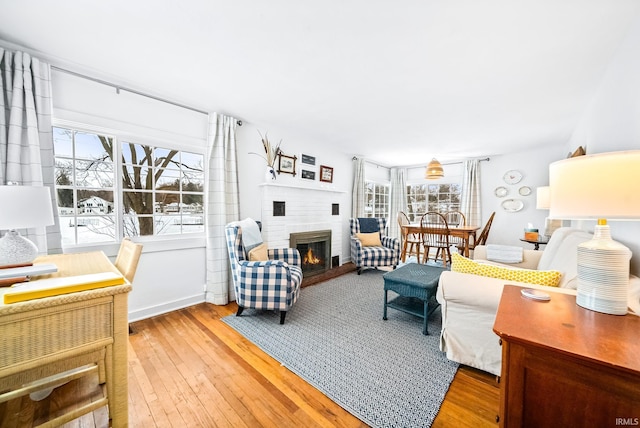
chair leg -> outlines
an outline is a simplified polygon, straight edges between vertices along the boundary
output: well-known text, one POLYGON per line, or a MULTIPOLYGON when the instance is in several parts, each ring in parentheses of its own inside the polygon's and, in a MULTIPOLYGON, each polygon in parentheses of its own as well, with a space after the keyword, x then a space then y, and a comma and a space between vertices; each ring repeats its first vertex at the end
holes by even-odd
POLYGON ((244 307, 238 305, 238 309, 236 313, 236 316, 240 316, 242 313, 244 309, 244 307))
POLYGON ((280 311, 280 323, 281 325, 284 324, 286 315, 286 311, 280 311))
POLYGON ((357 275, 360 275, 361 273, 361 267, 357 267, 357 275))

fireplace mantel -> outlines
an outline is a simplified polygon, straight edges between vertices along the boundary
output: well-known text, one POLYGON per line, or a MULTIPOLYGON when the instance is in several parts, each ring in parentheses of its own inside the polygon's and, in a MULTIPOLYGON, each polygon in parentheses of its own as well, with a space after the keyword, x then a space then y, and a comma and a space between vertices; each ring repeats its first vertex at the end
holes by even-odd
POLYGON ((273 183, 263 183, 258 185, 260 187, 277 187, 297 189, 316 191, 332 192, 339 193, 346 193, 346 191, 338 190, 334 188, 324 187, 311 187, 291 184, 273 183))

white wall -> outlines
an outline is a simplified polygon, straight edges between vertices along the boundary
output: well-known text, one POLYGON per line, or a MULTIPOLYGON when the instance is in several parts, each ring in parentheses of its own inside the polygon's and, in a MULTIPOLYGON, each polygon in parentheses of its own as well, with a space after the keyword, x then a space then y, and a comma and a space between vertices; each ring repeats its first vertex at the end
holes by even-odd
MULTIPOLYGON (((597 93, 583 115, 580 123, 571 137, 571 146, 576 147, 580 145, 586 146, 587 154, 592 154, 615 151, 640 149, 640 56, 637 51, 640 44, 640 20, 638 18, 608 68, 597 93)), ((613 238, 630 248, 633 254, 631 262, 631 272, 636 275, 640 275, 640 220, 631 222, 610 222, 611 233, 613 238)), ((593 231, 594 222, 584 222, 583 228, 593 231)))
POLYGON ((549 185, 548 165, 554 161, 566 158, 567 152, 564 142, 546 146, 531 151, 492 156, 489 162, 481 162, 480 167, 481 174, 482 216, 484 223, 488 219, 492 212, 496 212, 487 242, 493 244, 512 245, 532 249, 532 245, 519 241, 524 235, 524 229, 530 223, 542 233, 545 226, 545 219, 548 215, 548 210, 536 210, 536 188, 549 185), (503 209, 502 204, 506 199, 518 199, 524 203, 523 210, 516 212, 508 212, 503 209), (519 183, 511 185, 506 183, 503 178, 505 173, 510 170, 517 170, 524 176, 519 183), (501 198, 495 195, 496 187, 506 187, 509 194, 501 198), (520 196, 519 189, 524 186, 529 186, 533 192, 527 196, 520 196))
MULTIPOLYGON (((97 126, 107 132, 116 131, 121 135, 145 136, 151 138, 150 142, 164 142, 184 148, 204 149, 206 140, 207 116, 202 114, 122 91, 118 95, 114 88, 69 75, 58 71, 52 71, 52 80, 55 120, 70 124, 97 126)), ((205 267, 204 236, 202 239, 149 241, 140 239, 144 246, 129 301, 129 320, 133 321, 204 301, 205 267)), ((76 252, 102 250, 113 259, 118 251, 118 244, 84 246, 65 248, 65 252, 76 252)))

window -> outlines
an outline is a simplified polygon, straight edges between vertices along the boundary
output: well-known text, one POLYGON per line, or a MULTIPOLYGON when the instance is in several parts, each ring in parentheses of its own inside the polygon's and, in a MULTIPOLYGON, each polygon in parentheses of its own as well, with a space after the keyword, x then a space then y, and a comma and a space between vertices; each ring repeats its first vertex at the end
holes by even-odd
POLYGON ((390 186, 387 184, 379 184, 372 181, 366 181, 365 186, 366 190, 365 197, 365 217, 377 217, 388 218, 389 210, 389 192, 390 186))
POLYGON ((53 127, 54 138, 57 203, 61 226, 63 245, 81 244, 118 241, 121 236, 142 236, 179 235, 204 232, 204 158, 202 154, 125 141, 119 145, 116 136, 59 127, 53 127))
POLYGON ((460 201, 461 185, 456 183, 449 183, 445 184, 429 184, 407 185, 407 214, 411 222, 418 222, 423 214, 430 211, 445 213, 449 211, 453 211, 460 210, 460 201))

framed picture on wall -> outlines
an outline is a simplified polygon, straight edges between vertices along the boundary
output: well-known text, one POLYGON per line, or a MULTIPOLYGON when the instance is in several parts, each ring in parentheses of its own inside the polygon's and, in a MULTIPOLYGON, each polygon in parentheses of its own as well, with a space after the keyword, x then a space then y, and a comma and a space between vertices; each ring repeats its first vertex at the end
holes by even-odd
POLYGON ((301 177, 304 179, 315 180, 315 176, 316 172, 314 171, 304 170, 304 168, 301 172, 301 177))
POLYGON ((332 183, 333 179, 333 168, 321 164, 320 169, 320 175, 319 179, 321 182, 325 182, 332 183))
POLYGON ((305 154, 301 154, 301 162, 304 164, 312 165, 316 165, 316 158, 313 156, 305 154))
POLYGON ((279 158, 279 164, 277 172, 280 173, 292 174, 294 177, 296 174, 296 167, 295 165, 297 158, 296 156, 290 156, 280 153, 279 158))

